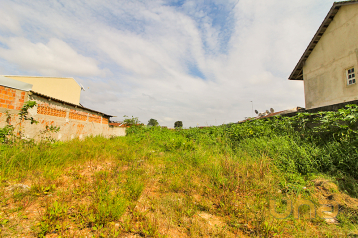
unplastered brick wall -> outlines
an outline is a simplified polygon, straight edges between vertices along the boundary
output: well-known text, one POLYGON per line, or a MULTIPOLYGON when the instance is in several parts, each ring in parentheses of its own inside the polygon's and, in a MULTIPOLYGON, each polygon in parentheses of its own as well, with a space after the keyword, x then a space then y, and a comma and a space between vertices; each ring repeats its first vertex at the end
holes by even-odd
POLYGON ((29 111, 34 118, 40 122, 37 126, 39 131, 43 131, 48 126, 55 126, 60 127, 60 131, 54 135, 55 139, 66 140, 76 138, 82 138, 90 135, 97 136, 95 135, 112 136, 121 136, 125 135, 125 128, 121 130, 115 130, 108 125, 108 118, 100 114, 82 107, 73 105, 43 97, 40 95, 32 94, 29 99, 37 102, 37 106, 29 111))
POLYGON ((14 89, 2 86, 0 86, 0 108, 13 109, 19 110, 21 109, 23 105, 25 100, 26 92, 25 92, 21 90, 14 89))
POLYGON ((85 108, 71 104, 59 101, 34 93, 0 86, 0 128, 10 124, 20 129, 24 137, 31 138, 39 140, 45 136, 48 137, 49 133, 55 139, 63 141, 75 138, 79 138, 81 139, 87 136, 94 135, 92 136, 101 135, 106 137, 113 136, 125 136, 125 128, 120 130, 109 127, 107 118, 101 114, 85 108), (30 116, 40 123, 35 124, 31 124, 30 121, 20 121, 18 115, 19 111, 27 100, 36 101, 37 105, 35 107, 28 110, 30 116), (48 126, 54 126, 60 128, 59 132, 55 133, 48 131, 48 126), (10 115, 10 120, 8 117, 10 115))
POLYGON ((48 101, 50 102, 38 101, 37 102, 37 114, 59 117, 67 118, 71 120, 81 121, 85 121, 97 123, 101 123, 103 119, 104 120, 109 120, 107 118, 103 118, 102 116, 94 114, 91 112, 87 112, 83 109, 80 108, 76 109, 71 109, 71 106, 64 106, 64 104, 48 101))
POLYGON ((37 106, 37 113, 40 114, 53 116, 60 117, 66 117, 67 113, 65 110, 58 109, 54 108, 49 105, 43 104, 41 104, 37 106))
POLYGON ((89 115, 89 122, 101 123, 102 119, 102 117, 101 116, 93 115, 89 115))
POLYGON ((87 118, 88 114, 83 112, 78 112, 74 110, 70 110, 69 117, 71 119, 83 121, 87 121, 87 118))

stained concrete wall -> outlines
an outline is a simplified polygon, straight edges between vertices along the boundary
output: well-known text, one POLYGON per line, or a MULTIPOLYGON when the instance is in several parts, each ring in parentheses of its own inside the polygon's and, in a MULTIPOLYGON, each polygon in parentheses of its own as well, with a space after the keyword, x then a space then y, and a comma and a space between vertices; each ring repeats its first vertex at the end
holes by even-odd
POLYGON ((100 114, 83 108, 51 100, 51 99, 19 90, 11 89, 4 87, 4 91, 0 90, 0 99, 1 97, 1 92, 6 92, 6 95, 14 97, 14 100, 6 100, 6 107, 0 107, 0 128, 10 124, 16 128, 16 133, 21 130, 21 134, 27 138, 32 138, 36 140, 46 137, 50 137, 59 140, 64 141, 76 138, 83 138, 92 135, 94 136, 101 135, 105 137, 116 136, 125 136, 125 128, 109 127, 108 119, 100 114), (27 100, 36 101, 37 105, 33 108, 29 110, 29 117, 33 117, 39 124, 31 124, 30 121, 20 121, 18 114, 24 102, 29 101, 27 100), (46 126, 60 127, 60 131, 56 133, 51 133, 46 130, 46 126))
POLYGON ((33 85, 32 90, 39 93, 55 98, 68 102, 79 105, 80 101, 81 88, 79 84, 72 78, 48 77, 26 76, 3 76, 5 77, 28 83, 33 85))
MULTIPOLYGON (((310 109, 339 103, 356 100, 358 99, 358 83, 351 85, 347 85, 346 74, 346 69, 353 67, 358 70, 358 20, 358 5, 343 5, 314 49, 305 63, 303 69, 306 109, 310 109)), ((357 75, 355 80, 358 80, 357 75)))

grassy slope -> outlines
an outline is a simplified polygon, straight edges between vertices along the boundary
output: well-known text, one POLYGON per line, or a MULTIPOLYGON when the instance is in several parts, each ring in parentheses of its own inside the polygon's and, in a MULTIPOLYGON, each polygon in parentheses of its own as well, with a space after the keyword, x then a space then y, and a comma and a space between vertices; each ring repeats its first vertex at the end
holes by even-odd
POLYGON ((3 199, 0 202, 0 227, 2 236, 49 237, 88 237, 92 235, 96 237, 200 237, 343 237, 357 233, 357 200, 340 191, 345 188, 351 195, 355 195, 355 177, 345 174, 325 172, 324 167, 317 171, 318 164, 323 148, 305 143, 293 134, 266 134, 258 126, 232 128, 227 130, 220 128, 211 128, 201 131, 197 129, 174 131, 156 128, 141 131, 123 138, 105 139, 100 137, 88 138, 82 141, 75 140, 64 143, 45 143, 34 145, 19 144, 15 146, 3 146, 0 161, 1 177, 0 194, 3 199), (274 199, 282 205, 277 209, 282 212, 286 206, 284 200, 310 199, 317 204, 321 201, 328 202, 332 198, 342 205, 337 224, 328 224, 320 217, 309 219, 309 209, 301 207, 301 219, 294 219, 293 215, 285 219, 274 219, 269 209, 269 199, 274 199), (242 138, 235 138, 241 135, 256 135, 261 135, 242 138), (19 187, 19 184, 28 185, 29 189, 19 187))

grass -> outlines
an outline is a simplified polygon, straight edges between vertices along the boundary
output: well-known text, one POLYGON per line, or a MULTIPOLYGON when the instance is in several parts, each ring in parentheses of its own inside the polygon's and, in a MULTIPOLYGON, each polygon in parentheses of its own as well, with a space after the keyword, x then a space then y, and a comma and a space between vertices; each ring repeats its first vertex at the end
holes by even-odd
POLYGON ((346 141, 328 140, 322 144, 314 136, 303 137, 285 124, 275 121, 262 121, 227 127, 213 127, 205 129, 170 130, 153 127, 149 129, 133 126, 126 137, 106 139, 101 137, 94 137, 66 142, 19 143, 1 146, 0 165, 0 221, 0 235, 6 237, 202 237, 353 237, 358 235, 358 219, 357 178, 354 171, 350 173, 345 167, 350 162, 348 156, 356 156, 354 149, 347 149, 346 141), (318 210, 320 203, 339 202, 340 209, 336 224, 329 224, 323 219, 317 216, 312 217, 308 206, 300 206, 299 211, 300 219, 296 219, 297 211, 288 214, 286 219, 275 219, 274 212, 282 214, 293 201, 310 200, 318 210), (269 209, 273 202, 275 210, 269 209))

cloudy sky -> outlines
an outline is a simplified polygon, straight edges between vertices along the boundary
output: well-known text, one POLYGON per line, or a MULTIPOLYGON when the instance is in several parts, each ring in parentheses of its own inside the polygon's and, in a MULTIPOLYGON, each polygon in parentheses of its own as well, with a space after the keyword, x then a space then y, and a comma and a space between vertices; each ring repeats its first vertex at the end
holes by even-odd
POLYGON ((252 115, 252 106, 260 112, 272 107, 277 111, 304 105, 303 82, 289 81, 288 77, 332 5, 334 0, 137 0, 0 0, 0 75, 28 75, 73 77, 87 89, 81 95, 81 103, 87 107, 117 116, 114 120, 122 120, 124 115, 139 117, 140 122, 147 123, 150 118, 155 118, 163 125, 173 127, 175 120, 183 120, 184 127, 214 125, 238 121, 252 115))

